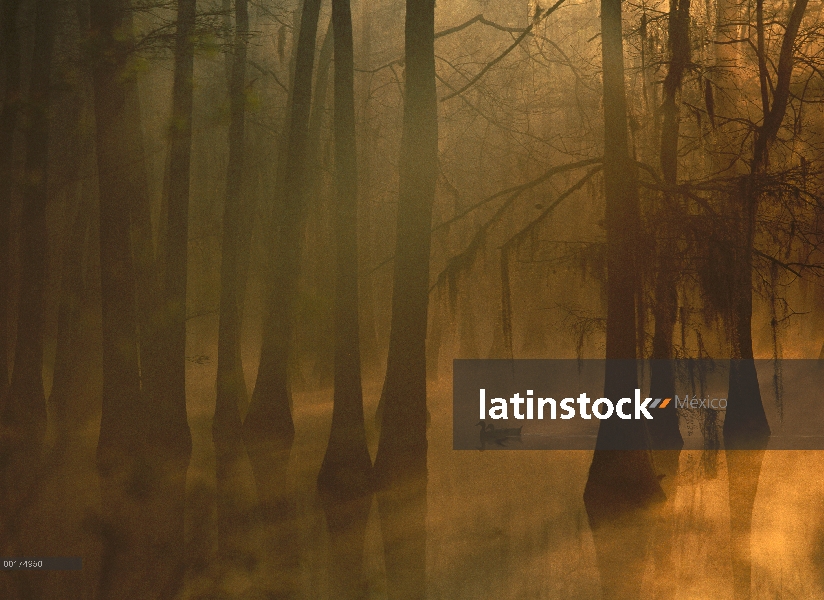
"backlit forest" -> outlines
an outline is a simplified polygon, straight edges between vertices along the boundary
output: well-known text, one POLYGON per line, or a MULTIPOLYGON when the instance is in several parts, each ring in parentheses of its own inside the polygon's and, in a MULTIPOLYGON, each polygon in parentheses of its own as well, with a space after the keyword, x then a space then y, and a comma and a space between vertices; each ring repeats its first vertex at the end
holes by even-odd
MULTIPOLYGON (((823 0, 461 0, 0 0, 0 538, 0 557, 82 557, 82 571, 0 571, 0 599, 229 599, 733 599, 824 598, 823 453, 768 449, 783 414, 780 359, 824 359, 824 4, 823 0), (653 422, 604 420, 595 451, 476 452, 452 450, 452 360, 457 359, 653 359, 648 394, 664 399, 677 393, 673 359, 731 359, 727 410, 704 409, 688 421, 673 403, 653 422), (770 382, 759 381, 754 359, 775 359, 770 382), (701 446, 683 446, 687 429, 697 427, 701 446)), ((629 396, 641 383, 633 362, 606 367, 604 396, 629 396)))

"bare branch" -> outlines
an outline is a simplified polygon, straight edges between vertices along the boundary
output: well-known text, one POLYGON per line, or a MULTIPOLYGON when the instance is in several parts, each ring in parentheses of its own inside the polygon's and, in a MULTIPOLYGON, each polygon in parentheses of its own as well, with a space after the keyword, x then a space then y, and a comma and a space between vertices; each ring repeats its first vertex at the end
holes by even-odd
POLYGON ((461 94, 478 82, 491 68, 502 60, 524 40, 529 35, 536 25, 545 19, 551 14, 556 11, 565 0, 557 0, 557 2, 543 13, 536 17, 533 21, 515 40, 507 49, 496 58, 485 65, 483 69, 460 89, 447 95, 441 99, 442 103, 456 96, 461 94))

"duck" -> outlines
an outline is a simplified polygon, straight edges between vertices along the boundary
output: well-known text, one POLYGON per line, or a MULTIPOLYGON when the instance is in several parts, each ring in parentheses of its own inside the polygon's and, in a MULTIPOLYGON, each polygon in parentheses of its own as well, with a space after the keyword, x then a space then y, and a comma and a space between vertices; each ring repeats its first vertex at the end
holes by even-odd
POLYGON ((493 423, 486 424, 482 419, 476 426, 481 426, 480 435, 481 449, 485 448, 487 442, 494 442, 500 446, 504 446, 507 439, 521 439, 522 426, 515 428, 506 428, 496 429, 493 423))

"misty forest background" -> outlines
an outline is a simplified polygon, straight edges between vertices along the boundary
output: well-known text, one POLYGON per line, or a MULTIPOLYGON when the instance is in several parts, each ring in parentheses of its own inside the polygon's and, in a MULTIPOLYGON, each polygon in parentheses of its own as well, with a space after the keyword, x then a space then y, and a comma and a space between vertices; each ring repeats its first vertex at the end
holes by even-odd
MULTIPOLYGON (((736 598, 815 598, 824 594, 824 526, 813 518, 824 499, 818 454, 766 451, 775 407, 764 405, 752 358, 819 358, 824 352, 822 160, 824 153, 824 2, 727 0, 499 2, 489 1, 351 0, 1 0, 0 10, 0 556, 83 556, 82 572, 0 572, 2 598, 736 598), (453 358, 733 358, 727 411, 700 414, 704 449, 684 450, 675 404, 648 429, 642 422, 603 421, 595 452, 457 453, 451 451, 451 366, 453 358), (665 451, 603 450, 649 438, 665 451)), ((604 395, 619 398, 638 384, 636 368, 608 368, 604 395)), ((651 372, 651 395, 673 396, 676 373, 662 360, 651 372)))

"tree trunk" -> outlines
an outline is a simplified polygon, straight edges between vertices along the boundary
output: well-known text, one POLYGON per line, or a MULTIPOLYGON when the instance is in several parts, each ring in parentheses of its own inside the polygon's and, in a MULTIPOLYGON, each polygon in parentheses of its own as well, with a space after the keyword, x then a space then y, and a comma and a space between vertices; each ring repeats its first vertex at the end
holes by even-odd
POLYGON ((95 106, 98 177, 100 193, 100 249, 103 349, 103 402, 97 460, 100 475, 103 548, 100 588, 101 599, 169 598, 178 592, 182 576, 182 484, 186 473, 177 462, 166 460, 168 447, 158 443, 157 434, 169 424, 152 423, 158 414, 151 397, 141 387, 138 327, 131 227, 135 207, 147 202, 139 115, 129 97, 136 85, 129 75, 129 62, 135 41, 129 35, 128 0, 90 0, 90 24, 98 43, 92 69, 95 106))
POLYGON ((301 230, 305 211, 305 181, 312 80, 320 0, 304 0, 297 48, 283 179, 282 199, 276 210, 274 263, 270 272, 268 313, 263 325, 263 340, 257 380, 243 427, 244 439, 254 473, 260 501, 265 505, 274 505, 280 493, 281 477, 274 475, 280 471, 294 438, 294 426, 291 414, 289 380, 289 352, 292 336, 293 308, 299 270, 301 230))
POLYGON ((760 192, 759 179, 768 172, 769 150, 782 125, 789 99, 794 62, 794 51, 799 29, 807 7, 807 0, 796 0, 788 19, 777 63, 775 82, 770 105, 763 21, 763 3, 757 3, 757 54, 762 96, 763 121, 755 133, 754 149, 749 174, 739 177, 739 184, 732 196, 737 211, 739 227, 732 244, 734 264, 732 287, 732 328, 733 334, 727 409, 723 426, 724 444, 728 470, 734 593, 736 600, 751 598, 751 540, 752 514, 764 454, 771 432, 764 410, 755 366, 752 339, 752 274, 756 224, 760 192))
POLYGON ((333 29, 334 21, 330 19, 318 56, 318 62, 315 75, 314 96, 309 123, 309 139, 307 145, 307 186, 309 190, 307 199, 312 202, 316 202, 320 189, 322 158, 320 150, 322 130, 325 122, 329 73, 334 54, 334 34, 333 29))
MULTIPOLYGON (((637 386, 636 360, 635 296, 637 281, 637 272, 634 239, 640 227, 639 214, 639 201, 635 166, 628 152, 627 119, 622 42, 621 6, 619 0, 603 0, 601 8, 605 121, 605 147, 604 167, 608 256, 606 348, 607 368, 605 378, 605 396, 609 398, 630 397, 637 386)), ((619 510, 645 506, 653 499, 660 498, 661 492, 653 471, 648 450, 605 452, 601 448, 642 447, 646 434, 642 421, 632 420, 608 419, 601 422, 598 439, 585 495, 596 512, 596 499, 602 494, 615 501, 609 505, 619 510), (622 490, 610 486, 602 487, 601 475, 606 477, 603 483, 614 478, 634 484, 622 490)))
POLYGON ((427 460, 426 345, 432 209, 437 176, 438 130, 434 51, 434 0, 407 0, 405 23, 405 96, 399 172, 399 193, 390 338, 386 374, 381 400, 384 406, 379 446, 375 462, 375 481, 381 489, 378 499, 387 571, 389 598, 423 599, 426 595, 425 573, 427 460))
MULTIPOLYGON (((158 572, 161 598, 173 598, 182 590, 185 567, 184 540, 184 520, 187 471, 191 455, 192 443, 186 408, 186 317, 188 268, 188 230, 191 160, 194 59, 194 31, 196 16, 196 0, 178 0, 172 97, 172 120, 170 128, 170 143, 166 255, 162 257, 163 285, 160 297, 154 300, 157 312, 152 314, 149 337, 140 336, 143 347, 151 340, 151 355, 161 362, 143 369, 144 394, 148 377, 151 384, 147 390, 151 399, 151 433, 153 465, 159 475, 155 485, 157 530, 155 544, 163 558, 164 569, 158 572)), ((146 248, 145 281, 157 280, 157 268, 150 270, 149 252, 146 248)), ((141 239, 151 249, 151 224, 141 239)), ((148 195, 139 208, 148 213, 148 195)))
MULTIPOLYGON (((668 506, 661 512, 655 527, 655 536, 652 555, 655 567, 657 593, 659 597, 672 597, 677 591, 671 574, 674 563, 675 522, 673 518, 673 499, 677 489, 680 455, 683 444, 675 403, 672 399, 669 404, 647 424, 654 449, 653 455, 656 471, 662 478, 661 484, 670 501, 668 506)), ((678 310, 678 280, 677 243, 665 228, 658 240, 654 309, 654 327, 652 357, 650 372, 650 397, 674 399, 676 385, 674 365, 673 339, 678 310)), ((660 152, 661 168, 666 186, 677 185, 680 119, 678 97, 681 93, 684 72, 690 60, 689 29, 690 0, 671 0, 669 16, 669 36, 670 64, 663 88, 661 143, 660 152)), ((662 196, 661 210, 666 213, 672 210, 675 199, 667 190, 662 196)))
MULTIPOLYGON (((640 225, 636 167, 630 157, 628 143, 626 95, 625 91, 621 4, 620 0, 601 0, 601 11, 605 133, 604 144, 604 170, 606 205, 607 261, 607 297, 605 397, 614 399, 632 396, 637 385, 635 293, 638 281, 634 244, 640 225)), ((649 450, 644 450, 646 435, 644 423, 638 420, 607 419, 601 422, 584 494, 584 502, 594 536, 604 598, 630 598, 638 596, 643 575, 648 527, 643 513, 655 502, 664 498, 655 474, 649 450)))
MULTIPOLYGON (((807 0, 797 0, 790 12, 777 64, 771 106, 767 86, 766 59, 764 53, 763 26, 758 26, 759 67, 763 90, 763 122, 756 132, 752 159, 749 174, 740 177, 732 198, 738 208, 740 229, 734 235, 733 249, 735 269, 732 283, 732 362, 730 372, 729 403, 723 427, 726 449, 763 449, 771 432, 762 405, 760 390, 753 361, 752 326, 752 274, 756 224, 759 196, 759 179, 767 173, 769 150, 781 127, 788 105, 794 61, 794 49, 801 22, 806 11, 807 0)), ((759 24, 763 17, 759 15, 759 24)))
POLYGON ((437 172, 438 133, 434 59, 434 0, 408 0, 406 9, 405 46, 406 73, 403 133, 401 146, 399 196, 390 341, 386 378, 383 393, 384 407, 380 441, 375 467, 380 483, 385 484, 408 475, 426 477, 426 362, 425 349, 429 292, 430 239, 432 210, 437 172))
POLYGON ((168 239, 164 265, 163 305, 153 321, 160 324, 162 345, 158 354, 163 355, 163 385, 158 387, 154 403, 160 411, 160 436, 169 449, 187 461, 191 450, 191 440, 186 413, 185 367, 186 343, 186 314, 188 250, 188 223, 191 161, 194 45, 193 39, 196 14, 196 0, 179 0, 178 4, 170 152, 170 170, 168 204, 168 239))
POLYGON ((371 479, 372 465, 365 436, 361 374, 358 302, 358 259, 357 236, 358 181, 354 89, 354 66, 352 22, 350 0, 332 0, 332 23, 334 39, 334 122, 336 199, 335 214, 336 252, 334 366, 334 402, 330 437, 318 479, 330 540, 330 569, 336 581, 337 596, 343 599, 363 597, 365 586, 363 571, 363 548, 372 492, 371 479))
MULTIPOLYGON (((125 80, 125 114, 123 135, 133 146, 132 154, 134 162, 128 170, 129 184, 135 190, 130 207, 130 230, 134 268, 140 362, 140 373, 143 387, 151 394, 163 365, 163 357, 157 350, 160 344, 163 333, 161 324, 155 321, 161 306, 161 289, 152 228, 150 198, 146 170, 142 125, 142 112, 137 77, 131 76, 125 80)), ((127 12, 123 21, 126 27, 132 28, 131 12, 127 12)), ((168 232, 164 227, 164 240, 168 246, 168 232)), ((168 193, 165 202, 168 208, 168 193)))
POLYGON ((19 0, 3 0, 0 26, 4 50, 3 55, 3 65, 5 77, 3 105, 0 114, 0 179, 3 183, 0 187, 0 281, 4 282, 0 295, 0 410, 1 412, 9 384, 8 359, 9 340, 8 335, 8 288, 6 284, 9 280, 10 272, 9 255, 11 201, 13 186, 14 135, 16 130, 20 89, 20 49, 16 22, 19 4, 19 0))
POLYGON ((319 389, 333 386, 334 380, 334 308, 325 302, 329 289, 329 282, 335 278, 334 255, 332 202, 323 186, 324 178, 322 163, 321 139, 327 112, 327 97, 329 74, 334 48, 333 20, 330 19, 318 57, 315 80, 315 91, 309 127, 307 186, 307 211, 316 215, 313 245, 304 260, 310 265, 312 291, 318 298, 321 309, 312 324, 307 336, 310 340, 308 351, 313 355, 314 363, 311 379, 319 389))
MULTIPOLYGON (((659 242, 655 289, 654 326, 651 372, 650 393, 653 398, 673 398, 675 393, 675 375, 673 367, 673 337, 678 308, 676 246, 669 233, 665 232, 659 242)), ((681 92, 684 72, 690 61, 689 30, 690 0, 672 0, 669 15, 670 66, 664 82, 664 97, 661 109, 663 114, 660 155, 661 167, 665 184, 669 186, 677 185, 679 135, 680 123, 678 96, 681 92)), ((653 444, 657 449, 680 450, 683 445, 675 404, 673 400, 648 425, 653 444)), ((670 479, 677 475, 677 453, 658 456, 655 463, 660 467, 662 460, 668 464, 664 471, 670 479)), ((662 210, 669 211, 674 199, 667 191, 663 196, 664 203, 662 210)))
POLYGON ((38 467, 47 418, 42 376, 44 311, 47 274, 47 249, 48 235, 46 218, 49 135, 50 81, 54 35, 54 8, 50 0, 38 0, 36 4, 35 35, 27 106, 28 110, 24 183, 22 187, 23 198, 20 251, 21 274, 18 305, 17 338, 13 371, 7 398, 0 414, 0 484, 7 492, 5 505, 0 509, 11 521, 3 524, 12 528, 7 541, 13 541, 18 520, 22 521, 26 508, 23 500, 31 497, 38 483, 38 467))
MULTIPOLYGON (((103 480, 111 479, 118 470, 128 471, 127 460, 138 448, 146 429, 140 385, 134 281, 130 233, 130 208, 138 191, 128 173, 129 164, 135 149, 134 140, 121 138, 121 134, 133 131, 121 128, 125 120, 126 86, 120 79, 131 45, 131 40, 117 40, 115 34, 123 25, 127 1, 90 0, 90 25, 101 37, 101 45, 112 54, 95 56, 92 72, 95 104, 96 140, 100 195, 100 247, 103 348, 103 395, 101 427, 97 453, 98 469, 103 480)), ((113 487, 104 485, 102 491, 103 510, 113 517, 113 487)), ((104 574, 103 597, 112 597, 106 585, 116 574, 109 572, 104 574)), ((114 570, 117 547, 110 547, 108 569, 114 570)))
POLYGON ((330 438, 318 478, 318 486, 322 491, 347 498, 367 495, 371 488, 371 459, 367 448, 364 425, 360 354, 358 301, 357 206, 357 163, 354 97, 354 71, 352 21, 349 0, 333 0, 332 17, 334 36, 334 108, 336 217, 335 222, 337 249, 336 260, 335 319, 334 404, 330 438))
MULTIPOLYGON (((359 217, 360 261, 362 276, 360 280, 360 311, 362 371, 367 380, 379 375, 381 363, 381 350, 379 346, 376 326, 375 309, 374 274, 370 272, 375 263, 373 247, 372 212, 372 187, 373 171, 372 162, 376 129, 370 117, 372 73, 361 73, 358 95, 362 101, 360 158, 359 163, 359 192, 360 200, 359 217)), ((361 25, 360 60, 365 69, 372 57, 372 25, 370 4, 367 0, 363 0, 361 11, 362 18, 361 25)))
MULTIPOLYGON (((85 313, 83 300, 88 300, 84 291, 83 268, 93 210, 91 195, 82 182, 77 182, 72 192, 73 198, 67 203, 72 215, 70 230, 65 241, 61 268, 60 293, 57 320, 57 335, 52 386, 48 402, 54 407, 55 418, 58 435, 58 444, 64 447, 70 435, 81 421, 81 412, 75 398, 88 393, 84 387, 89 367, 87 354, 84 350, 83 337, 89 334, 83 331, 85 313)), ((78 152, 77 168, 88 163, 88 155, 76 130, 69 141, 79 150, 83 148, 82 154, 78 152)))
POLYGON ((249 26, 247 0, 235 0, 235 37, 229 82, 229 95, 231 119, 229 129, 229 157, 227 169, 226 197, 224 207, 221 270, 221 293, 218 340, 217 395, 212 434, 215 447, 218 524, 218 546, 222 556, 231 557, 241 550, 236 528, 239 520, 240 465, 245 456, 239 407, 246 404, 246 390, 241 353, 241 310, 239 304, 239 241, 242 226, 242 182, 245 136, 245 96, 246 62, 249 26))

